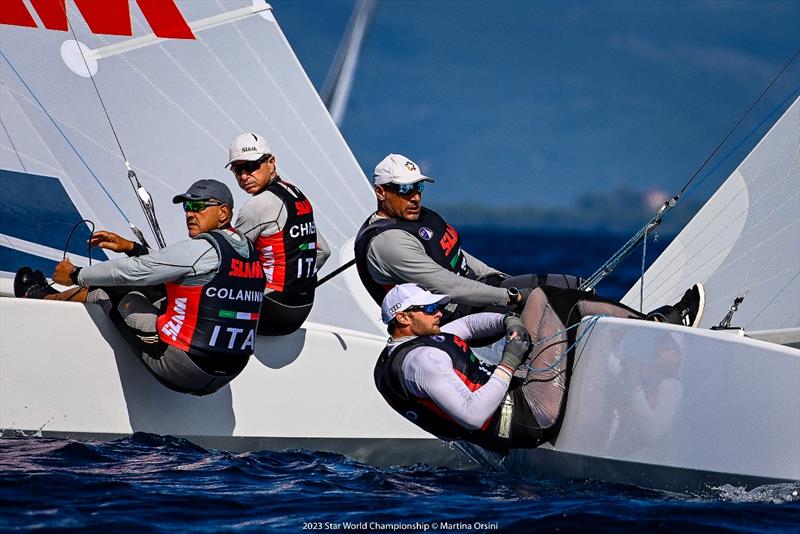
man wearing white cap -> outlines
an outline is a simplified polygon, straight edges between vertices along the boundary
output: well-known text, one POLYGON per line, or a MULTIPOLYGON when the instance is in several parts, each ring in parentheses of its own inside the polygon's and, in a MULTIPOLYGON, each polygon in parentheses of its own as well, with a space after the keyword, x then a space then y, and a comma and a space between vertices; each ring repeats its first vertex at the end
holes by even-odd
POLYGON ((494 313, 471 314, 440 327, 442 308, 449 300, 449 296, 433 294, 414 284, 400 284, 390 290, 382 301, 382 318, 391 336, 375 367, 374 378, 379 391, 392 408, 425 430, 445 440, 466 440, 502 454, 511 446, 535 447, 548 438, 548 434, 538 426, 523 395, 522 381, 512 379, 516 370, 530 351, 530 335, 517 316, 494 313), (506 343, 500 363, 492 366, 473 355, 468 343, 471 339, 501 334, 506 333, 506 343))
POLYGON ((566 275, 525 275, 512 277, 485 264, 463 250, 458 232, 434 211, 420 205, 426 184, 434 181, 421 173, 417 164, 403 155, 390 154, 376 166, 373 176, 374 187, 377 200, 377 211, 368 218, 360 229, 355 242, 356 264, 360 278, 378 305, 391 287, 401 283, 417 283, 438 293, 450 295, 451 303, 444 311, 445 322, 464 315, 480 311, 520 310, 530 289, 544 283, 561 287, 577 287, 578 278, 566 275))
POLYGON ((313 303, 317 279, 316 274, 330 255, 330 249, 316 227, 311 202, 298 187, 282 179, 277 172, 276 159, 263 136, 253 133, 242 133, 233 140, 229 148, 229 165, 240 188, 252 196, 241 208, 235 226, 253 242, 259 252, 267 282, 258 332, 263 335, 287 335, 298 329, 310 313, 313 303))
POLYGON ((378 390, 393 409, 425 430, 445 440, 464 440, 503 454, 510 448, 533 448, 554 437, 558 431, 563 414, 576 342, 576 325, 590 315, 604 315, 628 319, 663 321, 686 326, 698 326, 703 312, 703 285, 694 285, 675 306, 666 306, 646 316, 619 303, 579 290, 549 286, 534 288, 520 316, 486 312, 468 315, 441 326, 441 307, 448 303, 450 297, 431 293, 414 284, 400 284, 390 290, 382 302, 382 318, 391 336, 375 367, 374 378, 378 390), (503 333, 507 335, 501 361, 495 366, 482 361, 472 353, 468 341, 503 333))

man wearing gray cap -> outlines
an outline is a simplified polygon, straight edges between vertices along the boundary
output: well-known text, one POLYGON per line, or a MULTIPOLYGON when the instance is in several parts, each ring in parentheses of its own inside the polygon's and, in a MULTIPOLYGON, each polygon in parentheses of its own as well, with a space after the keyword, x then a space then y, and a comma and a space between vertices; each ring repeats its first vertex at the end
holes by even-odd
POLYGON ((531 289, 543 284, 573 288, 578 286, 578 278, 567 275, 524 275, 511 277, 485 264, 462 249, 459 233, 433 210, 420 206, 426 184, 434 181, 421 173, 417 164, 404 156, 397 154, 390 154, 375 167, 373 178, 378 210, 368 218, 360 229, 355 241, 355 256, 359 277, 376 303, 380 304, 389 289, 400 283, 417 283, 437 293, 450 295, 450 303, 444 311, 443 323, 474 312, 520 310, 531 289))
MULTIPOLYGON (((139 291, 132 291, 123 297, 111 315, 123 335, 150 372, 164 385, 179 392, 201 395, 213 393, 236 377, 244 368, 254 348, 256 330, 265 282, 258 255, 248 240, 231 226, 233 199, 229 188, 217 180, 199 180, 184 193, 173 197, 173 203, 182 203, 190 239, 172 244, 158 251, 138 256, 119 258, 78 269, 66 259, 57 265, 52 277, 58 284, 100 287, 131 286, 144 288, 164 283, 167 297, 158 308, 139 291)), ((132 252, 137 247, 134 243, 111 232, 98 232, 92 244, 120 252, 132 252)))
POLYGON ((277 173, 276 158, 263 136, 253 133, 242 133, 233 140, 229 148, 229 166, 240 188, 252 196, 241 208, 235 226, 254 243, 260 257, 267 282, 258 330, 259 335, 289 335, 300 327, 312 309, 317 279, 316 274, 330 255, 330 249, 316 226, 311 202, 297 186, 282 179, 277 173))

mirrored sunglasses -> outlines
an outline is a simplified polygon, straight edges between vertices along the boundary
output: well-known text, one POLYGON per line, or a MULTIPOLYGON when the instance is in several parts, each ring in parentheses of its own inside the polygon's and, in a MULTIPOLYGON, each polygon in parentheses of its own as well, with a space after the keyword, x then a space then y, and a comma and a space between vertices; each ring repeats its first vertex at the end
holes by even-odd
POLYGON ((239 176, 244 173, 251 174, 259 169, 264 162, 270 160, 268 159, 272 156, 268 154, 263 156, 257 160, 253 161, 247 161, 236 163, 232 163, 230 166, 231 171, 237 176, 239 176))
POLYGON ((424 190, 426 186, 426 181, 421 181, 411 184, 399 184, 389 183, 384 185, 383 187, 401 195, 407 195, 416 192, 421 194, 424 190))
POLYGON ((219 206, 224 204, 222 202, 206 200, 187 200, 182 203, 183 204, 183 208, 186 213, 193 212, 200 212, 204 210, 210 206, 219 206))
POLYGON ((414 311, 421 311, 426 314, 431 315, 435 313, 440 310, 441 306, 437 303, 432 303, 434 304, 430 304, 422 306, 412 306, 406 309, 407 312, 414 311))

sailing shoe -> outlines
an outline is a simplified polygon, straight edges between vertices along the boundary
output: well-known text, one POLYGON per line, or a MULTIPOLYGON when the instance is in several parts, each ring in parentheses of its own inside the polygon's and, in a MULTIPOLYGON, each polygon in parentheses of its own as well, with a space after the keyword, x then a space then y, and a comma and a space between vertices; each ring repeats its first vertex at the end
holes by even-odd
POLYGON ((697 283, 685 292, 681 300, 673 306, 671 311, 665 315, 666 322, 691 327, 697 327, 702 319, 705 303, 705 294, 704 287, 701 283, 697 283))
POLYGON ((38 270, 34 271, 28 266, 23 266, 16 272, 14 283, 14 293, 16 297, 40 299, 44 298, 46 295, 58 293, 58 291, 54 290, 47 281, 42 271, 38 270))

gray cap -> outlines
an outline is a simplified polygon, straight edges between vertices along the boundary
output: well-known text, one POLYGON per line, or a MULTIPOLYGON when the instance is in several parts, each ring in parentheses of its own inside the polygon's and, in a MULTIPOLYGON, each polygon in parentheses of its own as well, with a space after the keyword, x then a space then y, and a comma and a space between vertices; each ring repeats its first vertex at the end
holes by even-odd
POLYGON ((233 208, 234 204, 232 194, 229 188, 222 182, 212 179, 205 179, 197 181, 190 186, 186 193, 178 195, 173 198, 173 203, 177 204, 187 200, 203 200, 216 199, 233 208))

